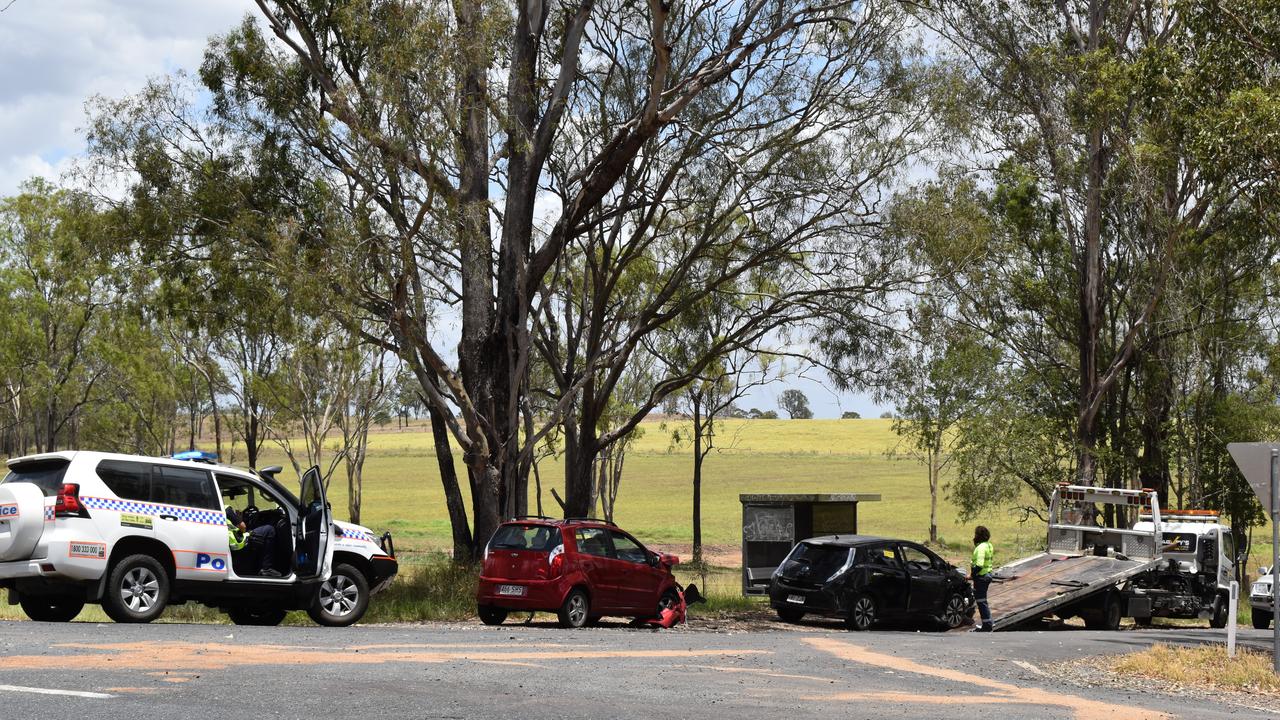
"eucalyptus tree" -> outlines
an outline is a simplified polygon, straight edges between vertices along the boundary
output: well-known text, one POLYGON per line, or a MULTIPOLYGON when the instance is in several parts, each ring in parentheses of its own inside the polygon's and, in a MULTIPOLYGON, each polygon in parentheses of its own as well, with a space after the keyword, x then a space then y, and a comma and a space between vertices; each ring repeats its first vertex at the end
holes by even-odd
MULTIPOLYGON (((1188 2, 1077 0, 992 3, 962 0, 918 3, 919 17, 942 36, 941 51, 966 71, 966 98, 972 102, 972 169, 998 167, 986 179, 999 188, 1002 247, 966 277, 976 286, 998 284, 1041 297, 1026 305, 985 306, 991 335, 1015 354, 1033 348, 1048 361, 1027 364, 1048 371, 1027 377, 1055 394, 1070 390, 1077 479, 1089 485, 1097 480, 1106 435, 1127 433, 1116 387, 1131 377, 1143 351, 1156 354, 1176 319, 1160 315, 1175 277, 1192 266, 1203 249, 1229 228, 1239 207, 1266 207, 1276 192, 1275 134, 1262 129, 1275 127, 1275 64, 1238 29, 1239 18, 1211 4, 1188 2), (978 283, 978 273, 993 273, 994 283, 978 283), (1063 355, 1055 346, 1071 348, 1071 356, 1063 355)), ((1261 37, 1274 30, 1275 14, 1245 12, 1246 21, 1261 37)))
MULTIPOLYGON (((678 294, 714 293, 721 282, 789 264, 791 283, 753 289, 757 319, 729 339, 726 349, 785 322, 815 316, 822 295, 835 291, 879 292, 886 258, 852 229, 875 213, 877 191, 914 136, 916 118, 903 100, 914 79, 899 49, 903 18, 894 4, 833 2, 715 2, 698 5, 585 0, 571 3, 316 2, 259 0, 260 15, 213 42, 200 73, 223 120, 265 133, 284 132, 340 182, 360 232, 359 241, 335 250, 328 267, 346 270, 356 302, 388 328, 386 347, 400 355, 418 378, 424 397, 461 449, 473 492, 473 547, 481 547, 524 484, 522 473, 537 442, 575 402, 586 434, 631 355, 648 334, 679 312, 678 294), (526 433, 522 416, 536 323, 562 309, 554 273, 581 267, 580 258, 605 260, 604 282, 578 283, 610 305, 620 268, 639 262, 654 264, 653 294, 616 345, 576 348, 575 378, 538 429, 526 433), (671 246, 661 219, 700 200, 710 229, 732 203, 751 205, 750 220, 720 268, 700 260, 715 255, 705 240, 671 246), (445 326, 452 317, 461 325, 455 358, 445 326), (713 163, 722 165, 713 182, 697 175, 713 163), (604 375, 603 392, 587 387, 604 375)), ((586 441, 566 480, 566 513, 582 514, 590 504, 593 456, 639 421, 633 417, 605 437, 586 441)), ((657 383, 649 407, 696 377, 697 367, 657 383)))

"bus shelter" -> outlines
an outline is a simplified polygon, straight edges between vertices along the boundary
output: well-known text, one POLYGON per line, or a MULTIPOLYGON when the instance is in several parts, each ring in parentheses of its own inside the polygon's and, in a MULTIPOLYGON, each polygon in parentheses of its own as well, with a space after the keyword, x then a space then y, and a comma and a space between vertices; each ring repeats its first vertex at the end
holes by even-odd
POLYGON ((827 494, 741 494, 742 522, 743 595, 765 595, 772 574, 797 542, 812 537, 858 533, 858 503, 881 501, 880 494, 852 493, 827 494))

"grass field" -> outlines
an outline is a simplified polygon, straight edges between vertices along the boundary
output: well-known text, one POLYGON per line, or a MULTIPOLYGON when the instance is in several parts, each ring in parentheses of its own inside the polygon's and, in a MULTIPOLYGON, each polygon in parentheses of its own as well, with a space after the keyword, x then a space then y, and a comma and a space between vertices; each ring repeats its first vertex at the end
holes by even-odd
MULTIPOLYGON (((740 493, 785 492, 853 492, 881 494, 883 501, 859 505, 859 530, 865 533, 927 540, 929 500, 924 466, 902 454, 900 439, 892 432, 890 419, 727 421, 717 441, 724 446, 707 457, 704 467, 703 510, 704 544, 735 550, 741 543, 740 493)), ((372 434, 365 476, 362 523, 378 531, 389 528, 397 538, 397 548, 411 555, 447 549, 451 538, 430 434, 420 425, 404 431, 389 430, 372 434)), ((691 542, 691 450, 670 444, 675 421, 643 423, 643 434, 628 453, 615 520, 645 542, 678 546, 691 542)), ((1041 544, 1044 530, 1036 523, 1018 524, 1016 515, 999 511, 963 524, 958 521, 956 508, 944 500, 939 509, 939 534, 951 557, 967 555, 974 523, 991 527, 998 552, 1007 560, 1027 552, 1041 544)), ((544 512, 554 515, 557 508, 549 493, 551 484, 563 491, 563 466, 553 459, 541 464, 544 512)), ((346 517, 346 479, 339 471, 332 480, 329 496, 339 517, 346 517)), ((263 464, 285 464, 283 454, 269 445, 263 464)), ((538 507, 531 482, 530 512, 538 507)))

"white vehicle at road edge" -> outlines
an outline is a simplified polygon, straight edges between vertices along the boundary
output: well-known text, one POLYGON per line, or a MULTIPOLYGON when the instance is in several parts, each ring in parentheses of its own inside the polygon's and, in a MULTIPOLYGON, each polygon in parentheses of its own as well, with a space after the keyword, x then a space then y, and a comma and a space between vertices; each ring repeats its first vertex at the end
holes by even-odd
POLYGON ((388 587, 398 569, 389 532, 377 539, 368 528, 333 520, 317 467, 304 472, 298 497, 274 479, 280 467, 254 471, 218 464, 206 453, 193 452, 165 458, 83 451, 63 451, 10 459, 8 473, 0 485, 0 587, 8 588, 10 604, 19 604, 32 620, 69 621, 88 603, 99 603, 116 622, 151 622, 169 605, 195 601, 225 611, 236 624, 276 625, 292 610, 305 610, 321 625, 347 626, 361 619, 372 595, 388 587), (250 528, 273 525, 276 542, 257 551, 273 558, 281 576, 257 571, 242 552, 232 552, 228 542, 226 508, 238 506, 250 528))

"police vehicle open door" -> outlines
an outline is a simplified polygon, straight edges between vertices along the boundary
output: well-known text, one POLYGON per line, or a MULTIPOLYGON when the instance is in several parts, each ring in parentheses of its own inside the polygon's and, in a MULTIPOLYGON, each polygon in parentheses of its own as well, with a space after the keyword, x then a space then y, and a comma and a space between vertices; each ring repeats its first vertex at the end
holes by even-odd
POLYGON ((324 493, 323 483, 317 466, 312 466, 302 476, 301 483, 299 517, 295 533, 295 571, 299 580, 327 578, 330 573, 333 549, 331 545, 332 512, 324 493))

